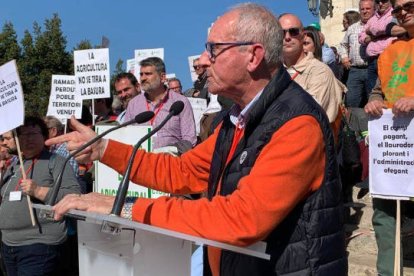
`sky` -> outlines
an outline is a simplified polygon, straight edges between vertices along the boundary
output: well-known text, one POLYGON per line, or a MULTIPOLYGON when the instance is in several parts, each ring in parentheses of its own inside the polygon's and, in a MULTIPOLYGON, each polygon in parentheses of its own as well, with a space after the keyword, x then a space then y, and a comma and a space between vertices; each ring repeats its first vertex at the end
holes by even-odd
MULTIPOLYGON (((201 54, 204 50, 204 45, 207 38, 207 30, 214 21, 230 7, 241 2, 232 0, 178 1, 171 1, 165 0, 151 1, 125 0, 121 1, 109 0, 43 0, 39 1, 27 0, 17 0, 13 1, 2 1, 0 12, 0 20, 1 28, 5 22, 12 22, 17 33, 19 42, 23 37, 24 30, 33 31, 33 22, 37 22, 43 26, 45 19, 51 18, 53 14, 57 13, 62 21, 62 30, 67 42, 67 50, 71 51, 82 40, 88 39, 93 45, 100 45, 102 36, 106 36, 110 41, 109 47, 111 72, 115 67, 116 62, 121 58, 124 62, 124 70, 126 65, 126 60, 134 58, 134 49, 164 48, 164 59, 168 73, 174 73, 182 82, 184 90, 192 86, 188 62, 188 56, 201 54)), ((276 15, 287 12, 295 13, 301 18, 305 26, 319 20, 308 11, 307 0, 264 0, 254 2, 265 6, 273 11, 276 15)))

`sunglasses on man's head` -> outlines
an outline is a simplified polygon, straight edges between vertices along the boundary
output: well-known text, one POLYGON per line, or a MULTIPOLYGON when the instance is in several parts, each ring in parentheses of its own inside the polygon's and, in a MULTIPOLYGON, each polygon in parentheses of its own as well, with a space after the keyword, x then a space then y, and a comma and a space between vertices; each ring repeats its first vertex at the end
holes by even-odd
POLYGON ((394 8, 391 13, 393 17, 395 17, 397 18, 403 15, 401 14, 403 10, 407 13, 414 13, 414 1, 410 1, 412 2, 407 2, 402 5, 394 7, 394 8))
POLYGON ((284 29, 283 32, 285 37, 286 33, 290 33, 288 34, 292 37, 295 37, 299 35, 301 30, 300 28, 291 28, 287 29, 284 29))

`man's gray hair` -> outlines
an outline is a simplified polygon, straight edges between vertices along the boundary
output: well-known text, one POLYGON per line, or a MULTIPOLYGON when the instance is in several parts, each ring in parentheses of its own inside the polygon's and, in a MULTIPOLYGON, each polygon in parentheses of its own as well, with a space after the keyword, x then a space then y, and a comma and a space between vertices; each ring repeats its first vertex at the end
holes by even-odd
POLYGON ((62 135, 64 132, 64 126, 60 120, 54 116, 45 116, 44 119, 44 121, 48 129, 51 128, 56 128, 57 132, 58 135, 62 135))
POLYGON ((265 50, 265 61, 269 68, 273 69, 281 65, 282 59, 283 37, 283 31, 275 15, 265 7, 254 3, 244 3, 232 7, 230 11, 235 11, 239 13, 239 19, 235 26, 234 34, 239 42, 240 41, 253 42, 262 44, 265 50))

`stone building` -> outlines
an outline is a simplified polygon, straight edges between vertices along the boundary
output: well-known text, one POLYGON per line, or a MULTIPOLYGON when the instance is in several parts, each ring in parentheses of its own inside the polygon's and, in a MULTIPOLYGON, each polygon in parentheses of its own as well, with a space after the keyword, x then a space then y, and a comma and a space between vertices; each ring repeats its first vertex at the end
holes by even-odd
POLYGON ((343 17, 343 13, 350 9, 354 9, 358 10, 358 6, 359 0, 319 0, 308 0, 309 8, 311 12, 319 14, 320 23, 322 32, 325 36, 326 43, 330 46, 338 46, 342 39, 344 35, 342 23, 343 17), (318 1, 321 4, 317 5, 318 1))

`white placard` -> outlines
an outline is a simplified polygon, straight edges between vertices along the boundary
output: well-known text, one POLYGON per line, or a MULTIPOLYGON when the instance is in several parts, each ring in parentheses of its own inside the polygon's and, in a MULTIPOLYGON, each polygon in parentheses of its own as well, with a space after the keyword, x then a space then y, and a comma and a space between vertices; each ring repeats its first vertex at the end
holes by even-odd
POLYGON ((193 63, 194 59, 198 58, 201 56, 199 55, 195 55, 193 56, 189 56, 188 59, 189 67, 192 81, 195 82, 193 81, 197 80, 198 76, 195 71, 193 67, 193 63))
POLYGON ((109 50, 106 48, 102 49, 91 49, 74 51, 74 70, 76 79, 76 88, 82 99, 87 99, 108 98, 111 96, 110 91, 110 77, 109 54, 109 50))
POLYGON ((16 62, 17 61, 13 60, 1 66, 0 67, 0 133, 3 133, 13 129, 23 124, 24 122, 24 104, 23 93, 21 84, 17 68, 16 62))
POLYGON ((191 105, 193 110, 194 118, 196 125, 196 134, 199 135, 200 131, 200 121, 204 113, 207 108, 207 100, 202 98, 195 98, 189 97, 186 99, 188 99, 191 105))
MULTIPOLYGON (((95 191, 107 195, 115 196, 118 188, 118 186, 122 179, 122 175, 119 174, 114 170, 99 162, 95 162, 95 191)), ((129 126, 117 130, 110 133, 105 137, 128 144, 133 145, 151 130, 151 127, 147 126, 129 126)), ((129 187, 127 197, 133 197, 156 198, 168 194, 151 189, 135 184, 131 180, 129 187)), ((108 125, 96 125, 96 132, 99 134, 114 126, 108 125)), ((151 139, 143 143, 142 148, 148 152, 152 152, 152 142, 151 139)))
POLYGON ((385 110, 383 115, 379 118, 371 118, 368 124, 369 132, 369 173, 370 191, 373 196, 383 197, 406 199, 410 197, 414 197, 414 124, 412 121, 414 113, 410 113, 409 115, 400 117, 394 117, 390 110, 385 110))
POLYGON ((156 57, 160 58, 164 61, 164 48, 156 48, 152 49, 136 49, 134 52, 135 65, 134 68, 134 74, 139 81, 140 78, 140 67, 139 63, 143 60, 150 57, 156 57))
POLYGON ((135 59, 133 58, 131 59, 127 59, 126 66, 126 72, 127 72, 131 73, 135 75, 135 70, 134 72, 135 64, 135 59))
POLYGON ((169 79, 176 78, 176 74, 174 73, 168 73, 170 74, 166 74, 166 78, 168 82, 169 79))
POLYGON ((75 76, 61 75, 52 75, 52 79, 51 90, 47 114, 48 115, 54 116, 59 119, 69 119, 72 115, 79 120, 82 116, 82 100, 79 95, 76 91, 75 76))

